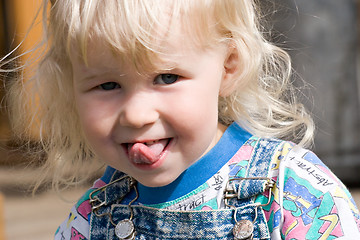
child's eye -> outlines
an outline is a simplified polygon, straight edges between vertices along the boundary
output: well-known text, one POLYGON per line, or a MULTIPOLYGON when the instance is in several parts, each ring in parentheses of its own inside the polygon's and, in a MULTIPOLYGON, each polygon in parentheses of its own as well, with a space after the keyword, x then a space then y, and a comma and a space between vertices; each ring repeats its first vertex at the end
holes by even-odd
POLYGON ((100 89, 103 90, 107 91, 112 90, 119 88, 120 88, 120 85, 118 83, 114 82, 107 82, 105 83, 104 83, 100 85, 99 86, 100 89))
POLYGON ((154 80, 154 84, 172 84, 176 82, 179 78, 179 75, 171 74, 161 74, 157 76, 154 80))

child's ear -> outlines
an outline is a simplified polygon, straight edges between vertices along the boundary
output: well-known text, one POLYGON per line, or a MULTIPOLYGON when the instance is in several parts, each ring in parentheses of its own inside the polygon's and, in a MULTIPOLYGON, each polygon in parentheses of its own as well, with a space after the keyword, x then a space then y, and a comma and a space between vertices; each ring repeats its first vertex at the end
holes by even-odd
POLYGON ((224 62, 224 73, 220 88, 220 96, 225 97, 231 94, 234 90, 235 83, 237 74, 239 69, 239 54, 236 47, 232 44, 229 44, 228 48, 228 52, 226 58, 224 62))

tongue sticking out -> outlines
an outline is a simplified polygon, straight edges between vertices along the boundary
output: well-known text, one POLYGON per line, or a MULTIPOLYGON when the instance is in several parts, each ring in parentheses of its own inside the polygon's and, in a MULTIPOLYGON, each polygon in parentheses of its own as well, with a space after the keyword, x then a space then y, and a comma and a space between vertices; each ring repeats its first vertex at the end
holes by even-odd
POLYGON ((132 162, 139 164, 150 164, 154 163, 161 158, 161 154, 165 148, 168 142, 168 139, 162 139, 151 144, 137 143, 134 144, 129 146, 129 157, 132 162))

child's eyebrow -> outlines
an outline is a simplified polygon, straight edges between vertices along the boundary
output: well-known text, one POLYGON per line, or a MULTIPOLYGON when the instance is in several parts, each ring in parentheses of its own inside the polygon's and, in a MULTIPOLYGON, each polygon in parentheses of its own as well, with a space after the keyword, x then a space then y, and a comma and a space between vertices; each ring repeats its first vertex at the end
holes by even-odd
POLYGON ((171 67, 167 68, 159 68, 153 71, 154 73, 159 74, 164 72, 168 72, 175 71, 179 68, 176 67, 171 67))
POLYGON ((94 73, 81 75, 78 80, 86 82, 84 81, 87 81, 97 79, 103 77, 114 76, 119 77, 123 77, 127 74, 114 74, 114 72, 110 71, 103 71, 105 72, 94 73))
POLYGON ((170 61, 167 62, 158 64, 159 65, 155 65, 153 72, 157 73, 173 71, 178 71, 184 68, 176 62, 170 61))

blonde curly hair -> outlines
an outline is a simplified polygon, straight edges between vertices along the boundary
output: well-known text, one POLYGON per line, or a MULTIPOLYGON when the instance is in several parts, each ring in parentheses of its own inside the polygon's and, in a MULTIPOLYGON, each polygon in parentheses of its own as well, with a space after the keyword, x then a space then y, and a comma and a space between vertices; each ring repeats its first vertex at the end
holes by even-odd
MULTIPOLYGON (((8 92, 8 101, 11 111, 11 122, 15 133, 22 138, 29 136, 30 126, 37 126, 40 140, 47 159, 44 164, 42 173, 53 175, 53 183, 56 188, 63 184, 67 185, 93 175, 94 166, 90 172, 87 167, 101 164, 96 159, 82 132, 74 101, 72 86, 72 68, 69 54, 76 48, 86 63, 88 43, 92 38, 99 38, 119 55, 132 60, 137 69, 149 67, 161 50, 157 45, 155 30, 164 27, 161 16, 166 13, 181 20, 182 27, 191 34, 193 42, 204 48, 213 47, 224 41, 230 41, 238 52, 240 65, 237 77, 232 85, 231 94, 225 97, 219 97, 219 121, 228 125, 235 121, 252 134, 264 137, 274 137, 294 141, 304 145, 311 143, 313 135, 313 121, 302 105, 296 101, 294 90, 290 80, 291 72, 290 58, 287 53, 264 38, 264 31, 259 21, 261 13, 255 0, 167 0, 69 0, 53 1, 44 0, 43 7, 45 34, 42 43, 47 50, 41 57, 32 80, 24 82, 21 78, 12 82, 8 92)), ((44 176, 39 182, 44 181, 44 176)))

